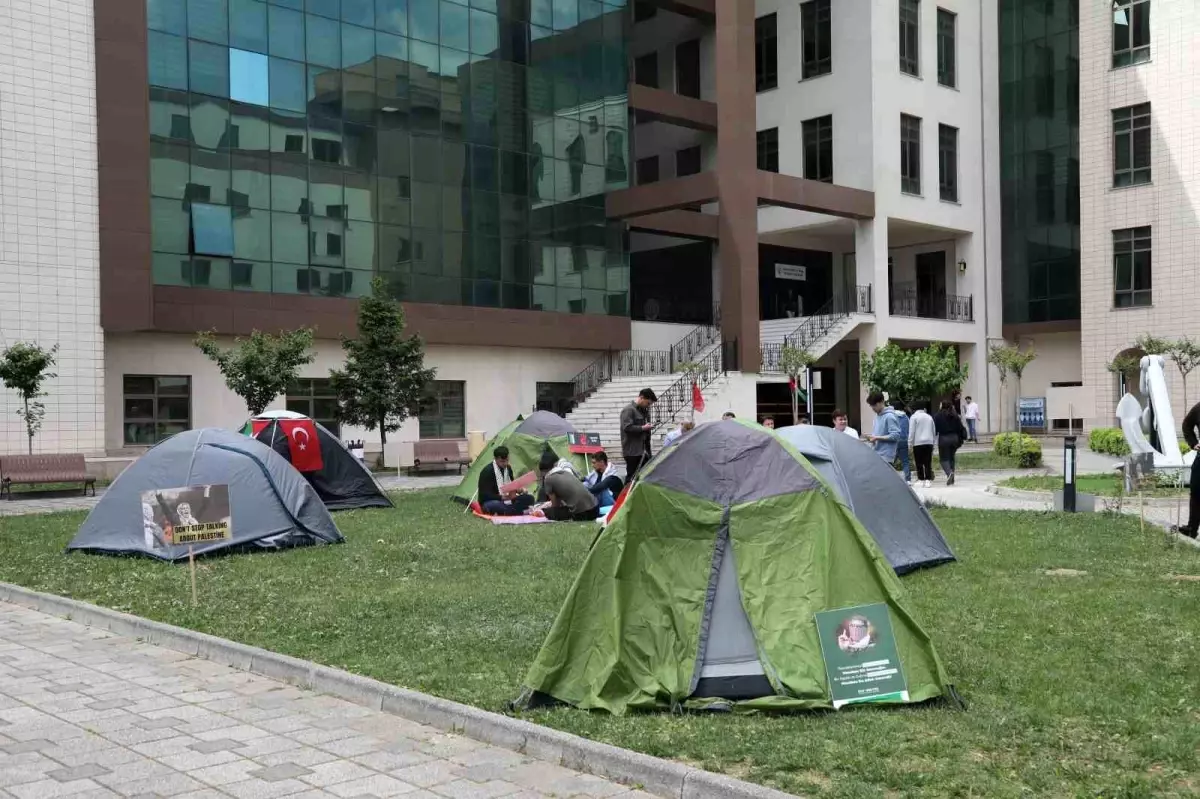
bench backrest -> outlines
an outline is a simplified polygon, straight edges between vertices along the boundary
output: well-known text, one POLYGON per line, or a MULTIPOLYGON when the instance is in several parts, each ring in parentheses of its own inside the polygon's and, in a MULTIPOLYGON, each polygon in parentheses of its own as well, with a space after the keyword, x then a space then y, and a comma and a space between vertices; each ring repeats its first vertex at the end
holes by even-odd
POLYGON ((414 457, 418 460, 426 461, 435 460, 459 460, 462 451, 458 440, 450 439, 426 439, 414 442, 414 457))
POLYGON ((15 480, 22 477, 35 476, 39 477, 46 476, 62 475, 65 479, 78 477, 86 474, 86 463, 83 454, 51 454, 47 455, 11 455, 0 457, 0 477, 6 477, 15 480))

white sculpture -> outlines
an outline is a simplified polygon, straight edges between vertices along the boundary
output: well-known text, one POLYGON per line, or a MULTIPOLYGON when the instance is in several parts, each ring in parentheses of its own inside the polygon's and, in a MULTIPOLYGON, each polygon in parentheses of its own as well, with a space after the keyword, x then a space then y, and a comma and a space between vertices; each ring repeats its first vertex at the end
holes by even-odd
POLYGON ((1188 481, 1189 471, 1184 467, 1190 467, 1196 456, 1194 451, 1181 456, 1174 417, 1170 404, 1164 369, 1165 361, 1161 355, 1147 355, 1140 359, 1140 390, 1149 402, 1144 410, 1133 395, 1126 393, 1119 402, 1116 411, 1123 433, 1132 453, 1152 453, 1155 469, 1180 472, 1184 483, 1188 481), (1151 431, 1155 433, 1159 449, 1155 448, 1145 435, 1151 431))

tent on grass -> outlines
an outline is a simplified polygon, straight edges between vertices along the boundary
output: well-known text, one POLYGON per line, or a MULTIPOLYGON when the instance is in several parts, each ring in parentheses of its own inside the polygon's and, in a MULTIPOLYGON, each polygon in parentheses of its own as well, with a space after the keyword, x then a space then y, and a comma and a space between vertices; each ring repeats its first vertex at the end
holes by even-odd
POLYGON ((510 452, 510 464, 514 477, 519 477, 528 472, 536 470, 543 450, 548 446, 561 458, 568 459, 580 473, 586 475, 589 468, 585 456, 568 452, 567 434, 579 432, 562 417, 547 411, 537 411, 526 417, 519 417, 500 431, 488 441, 483 450, 470 466, 453 495, 453 499, 465 504, 470 502, 476 493, 480 472, 492 463, 495 446, 506 445, 510 452))
POLYGON ((775 433, 793 446, 806 458, 846 504, 871 535, 898 575, 956 560, 953 552, 918 496, 905 484, 901 476, 866 444, 831 428, 799 424, 779 430, 775 433))
POLYGON ((333 433, 307 416, 289 411, 267 411, 247 422, 242 432, 256 438, 286 459, 304 476, 330 511, 363 508, 392 508, 393 504, 371 473, 333 433))
POLYGON ((872 605, 890 622, 907 694, 882 701, 922 701, 954 694, 929 637, 905 605, 901 585, 872 538, 803 456, 767 430, 739 419, 702 424, 645 468, 589 555, 526 678, 519 706, 553 701, 620 714, 627 710, 678 707, 775 710, 828 708, 834 706, 815 620, 818 612, 872 605))
POLYGON ((250 551, 342 542, 342 535, 314 490, 289 463, 261 442, 228 430, 209 428, 182 432, 153 447, 121 473, 103 495, 68 546, 68 550, 121 555, 140 554, 167 561, 187 559, 189 546, 174 544, 163 523, 188 524, 218 521, 229 525, 232 538, 195 544, 196 555, 222 551, 250 551))

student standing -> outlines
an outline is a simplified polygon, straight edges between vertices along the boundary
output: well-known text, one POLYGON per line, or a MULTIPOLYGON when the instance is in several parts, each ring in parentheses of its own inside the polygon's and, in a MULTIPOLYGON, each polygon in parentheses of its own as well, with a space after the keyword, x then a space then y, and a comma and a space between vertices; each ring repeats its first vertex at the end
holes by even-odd
POLYGON ((900 422, 900 436, 897 448, 897 452, 905 482, 911 484, 910 454, 908 445, 910 428, 910 420, 905 410, 904 403, 900 400, 893 400, 891 404, 900 422))
POLYGON ((932 455, 937 436, 935 423, 933 417, 925 410, 925 405, 921 404, 917 408, 910 421, 909 440, 912 446, 914 459, 916 467, 917 483, 927 488, 931 486, 933 477, 932 466, 932 455))
POLYGON ((890 465, 895 461, 900 437, 900 422, 893 409, 887 405, 881 392, 872 392, 867 398, 867 402, 876 414, 872 433, 868 438, 877 454, 890 465))
POLYGON ((979 419, 980 411, 979 405, 973 401, 972 397, 968 396, 965 398, 966 406, 964 416, 966 423, 969 440, 978 444, 977 431, 977 424, 979 419))
POLYGON ((1198 452, 1191 468, 1189 491, 1189 516, 1187 525, 1179 528, 1179 532, 1191 538, 1197 538, 1197 527, 1200 523, 1200 438, 1197 434, 1197 429, 1200 425, 1200 403, 1196 403, 1189 411, 1183 419, 1183 437, 1193 452, 1198 452))
POLYGON ((653 427, 650 421, 650 411, 657 399, 654 390, 645 387, 639 393, 638 397, 623 410, 620 417, 622 454, 626 462, 626 482, 631 481, 642 465, 649 460, 651 454, 650 441, 650 433, 653 427))
POLYGON ((955 483, 956 453, 961 446, 966 437, 966 432, 952 402, 943 399, 939 412, 934 417, 935 428, 938 436, 937 441, 939 460, 941 466, 947 478, 947 487, 955 483))

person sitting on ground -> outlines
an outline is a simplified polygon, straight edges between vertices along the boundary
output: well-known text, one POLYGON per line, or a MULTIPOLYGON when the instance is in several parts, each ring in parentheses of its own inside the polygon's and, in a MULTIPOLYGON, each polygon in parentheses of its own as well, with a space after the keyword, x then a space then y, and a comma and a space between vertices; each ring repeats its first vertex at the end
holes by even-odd
POLYGON ((511 516, 522 515, 534 504, 534 498, 522 490, 514 493, 503 493, 500 488, 514 480, 513 472, 509 462, 510 452, 506 446, 501 445, 494 448, 492 468, 484 468, 479 475, 477 497, 481 510, 490 515, 511 516))
POLYGON ((622 489, 624 484, 616 469, 615 465, 611 464, 606 453, 602 451, 591 455, 591 462, 593 470, 584 481, 584 485, 597 500, 599 507, 608 507, 612 505, 622 489))
POLYGON ((543 486, 550 505, 543 510, 544 517, 553 521, 591 521, 599 517, 599 504, 596 497, 585 486, 569 461, 557 457, 552 451, 543 452, 539 465, 543 486))
POLYGON ((668 446, 676 441, 694 428, 694 422, 691 420, 685 420, 680 424, 678 428, 672 431, 666 435, 663 441, 664 448, 668 446))
POLYGON ((722 420, 732 420, 736 418, 735 412, 730 411, 726 411, 722 416, 722 420))
POLYGON ((842 432, 856 439, 860 438, 857 430, 848 426, 848 415, 843 411, 839 409, 835 409, 833 413, 833 426, 835 430, 842 432))
POLYGON ((775 420, 773 416, 765 416, 762 422, 762 426, 768 429, 773 430, 775 429, 775 420))

